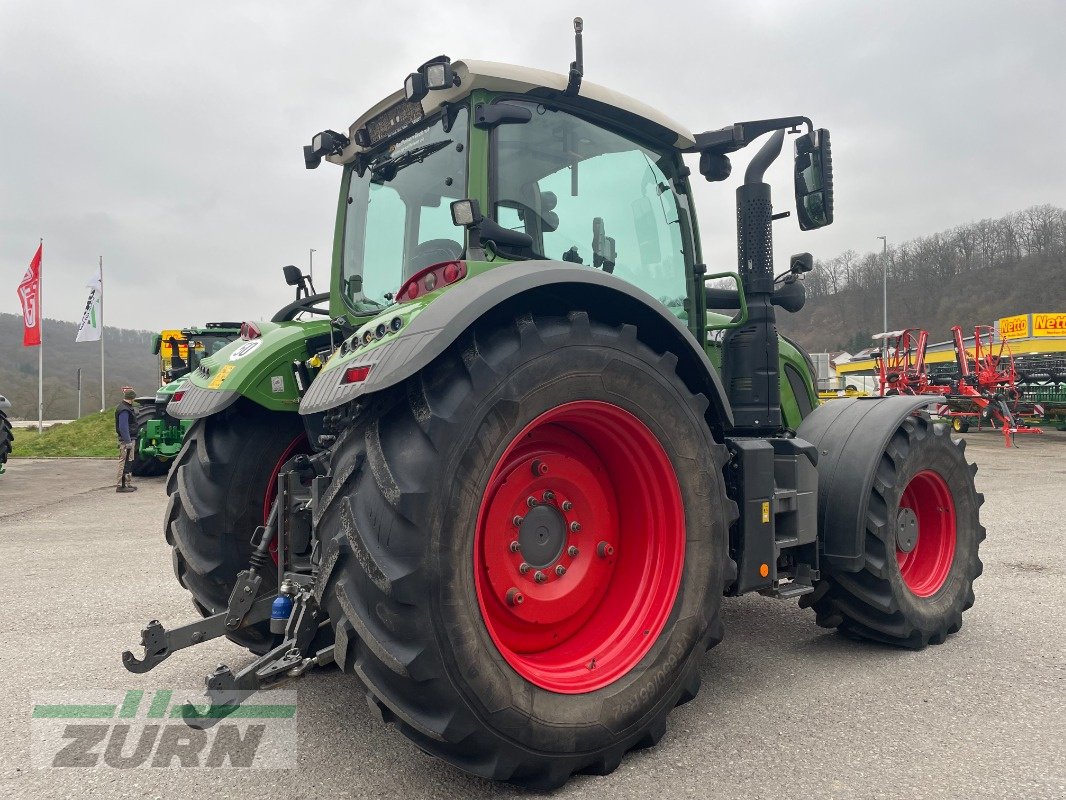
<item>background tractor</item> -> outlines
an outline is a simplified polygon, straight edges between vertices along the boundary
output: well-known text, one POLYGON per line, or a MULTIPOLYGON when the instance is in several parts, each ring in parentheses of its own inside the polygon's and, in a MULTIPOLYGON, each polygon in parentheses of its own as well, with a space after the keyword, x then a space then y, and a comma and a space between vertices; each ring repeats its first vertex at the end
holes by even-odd
POLYGON ((2 395, 0 395, 0 475, 4 472, 6 463, 12 449, 14 437, 12 426, 8 418, 7 413, 11 407, 10 401, 2 395))
POLYGON ((265 654, 236 673, 222 665, 206 681, 216 705, 332 661, 359 680, 373 708, 421 748, 471 773, 542 789, 561 785, 573 772, 609 773, 629 750, 659 741, 671 710, 698 692, 702 655, 722 638, 721 598, 755 592, 811 607, 822 626, 912 649, 940 643, 959 629, 979 573, 979 501, 962 446, 919 410, 921 397, 853 398, 818 406, 811 365, 802 352, 776 335, 776 313, 801 310, 810 254, 795 255, 778 275, 773 266, 771 186, 763 178, 792 132, 797 220, 805 231, 833 222, 830 134, 801 116, 747 122, 696 134, 640 102, 584 81, 577 21, 578 55, 567 75, 493 63, 434 58, 342 133, 322 131, 303 152, 308 168, 327 160, 342 167, 330 293, 301 298, 329 306, 327 321, 248 324, 240 340, 202 363, 167 410, 195 422, 168 482, 167 531, 181 578, 209 617, 169 631, 156 621, 142 631, 143 657, 124 653, 126 668, 143 673, 183 647, 226 634, 265 654), (713 274, 702 261, 686 156, 710 182, 729 178, 731 154, 766 136, 737 189, 738 269, 713 274), (707 287, 725 275, 737 288, 707 287))
POLYGON ((160 387, 154 396, 136 398, 134 410, 137 446, 131 470, 135 476, 164 475, 180 449, 185 435, 191 425, 191 421, 179 420, 166 413, 166 408, 188 374, 198 367, 203 359, 216 353, 240 335, 240 323, 214 322, 202 327, 164 330, 152 338, 152 353, 160 358, 160 387))

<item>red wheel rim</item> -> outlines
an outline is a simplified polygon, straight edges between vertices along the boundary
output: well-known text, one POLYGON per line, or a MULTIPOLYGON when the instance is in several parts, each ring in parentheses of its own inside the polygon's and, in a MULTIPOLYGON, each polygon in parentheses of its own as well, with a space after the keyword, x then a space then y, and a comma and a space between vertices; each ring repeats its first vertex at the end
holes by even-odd
POLYGON ((949 487, 941 475, 931 470, 926 470, 916 474, 907 484, 900 502, 900 509, 909 509, 917 519, 917 541, 909 552, 905 552, 897 541, 896 556, 901 575, 910 591, 920 597, 927 597, 936 593, 943 585, 950 571, 954 558, 956 539, 956 518, 954 502, 949 487))
POLYGON ((648 652, 658 638, 678 597, 686 539, 683 502, 673 466, 657 438, 639 419, 615 405, 597 401, 577 401, 559 406, 535 418, 508 446, 489 479, 478 516, 473 555, 476 591, 483 620, 499 652, 522 677, 543 689, 572 695, 597 690, 627 674, 648 652))
MULTIPOLYGON (((267 523, 277 492, 278 477, 282 467, 287 461, 299 452, 310 452, 305 433, 301 433, 285 449, 271 471, 264 495, 263 508, 263 525, 267 523)), ((269 552, 275 564, 278 564, 278 547, 276 536, 270 543, 269 552)))

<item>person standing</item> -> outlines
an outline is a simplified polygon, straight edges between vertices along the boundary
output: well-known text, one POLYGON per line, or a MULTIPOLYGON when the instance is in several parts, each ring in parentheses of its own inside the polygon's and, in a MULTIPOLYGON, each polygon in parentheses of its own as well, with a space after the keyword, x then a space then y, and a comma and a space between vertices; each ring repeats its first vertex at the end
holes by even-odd
POLYGON ((115 424, 116 432, 119 442, 119 462, 116 492, 123 493, 136 491, 137 487, 132 485, 132 476, 129 470, 130 464, 134 457, 134 450, 136 443, 133 434, 135 428, 133 406, 133 400, 137 395, 131 387, 124 387, 122 400, 117 407, 115 413, 115 424))

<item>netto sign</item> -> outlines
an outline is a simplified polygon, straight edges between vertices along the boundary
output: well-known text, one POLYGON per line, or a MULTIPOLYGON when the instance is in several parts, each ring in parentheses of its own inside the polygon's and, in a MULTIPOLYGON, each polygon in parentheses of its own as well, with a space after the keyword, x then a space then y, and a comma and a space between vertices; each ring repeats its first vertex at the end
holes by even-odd
POLYGON ((1039 337, 1066 337, 1066 313, 1035 313, 1032 315, 1033 321, 1033 335, 1039 337))
POLYGON ((1013 339, 1026 338, 1030 335, 1029 330, 1029 315, 1024 314, 1003 318, 998 321, 999 333, 1001 339, 1013 339))

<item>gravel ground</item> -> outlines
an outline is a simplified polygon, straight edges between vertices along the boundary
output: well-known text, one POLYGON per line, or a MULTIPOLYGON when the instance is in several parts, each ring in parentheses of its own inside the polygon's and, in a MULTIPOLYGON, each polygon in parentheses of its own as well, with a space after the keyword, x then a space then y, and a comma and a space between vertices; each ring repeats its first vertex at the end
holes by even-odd
MULTIPOLYGON (((982 517, 989 534, 981 552, 986 570, 977 583, 977 602, 959 635, 919 653, 854 642, 815 626, 812 614, 786 602, 753 596, 725 601, 726 640, 704 658, 701 694, 671 716, 669 733, 658 747, 629 755, 611 777, 576 777, 553 797, 626 798, 671 797, 1066 798, 1064 654, 1066 533, 1066 434, 1052 432, 1007 451, 998 434, 970 434, 968 455, 979 463, 978 489, 987 495, 982 517)), ((131 675, 121 667, 119 653, 137 643, 140 627, 151 617, 172 625, 191 619, 190 601, 174 579, 160 526, 166 501, 162 479, 145 479, 136 494, 116 495, 110 483, 113 463, 96 460, 14 460, 0 480, 0 585, 8 586, 8 630, 0 650, 0 714, 10 721, 0 729, 0 784, 6 797, 309 797, 323 792, 335 797, 473 798, 521 795, 515 788, 473 779, 425 755, 373 717, 354 681, 330 668, 298 682, 298 768, 289 770, 35 769, 31 762, 30 716, 34 691, 185 688, 194 691, 218 661, 242 667, 251 658, 230 643, 215 641, 176 655, 147 675, 131 675)))

